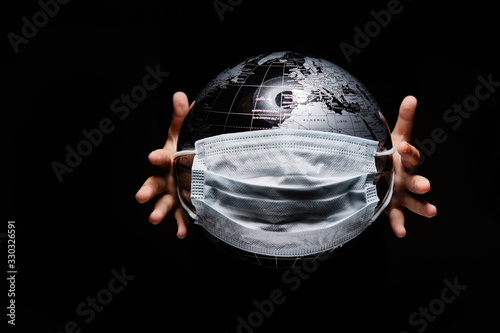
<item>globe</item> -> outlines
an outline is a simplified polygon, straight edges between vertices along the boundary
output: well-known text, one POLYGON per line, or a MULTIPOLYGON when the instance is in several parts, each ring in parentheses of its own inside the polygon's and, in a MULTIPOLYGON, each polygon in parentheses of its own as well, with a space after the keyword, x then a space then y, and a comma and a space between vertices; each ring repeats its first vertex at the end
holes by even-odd
MULTIPOLYGON (((178 150, 192 150, 196 141, 207 137, 236 132, 276 129, 302 129, 338 133, 378 141, 378 151, 385 151, 392 147, 389 128, 377 102, 367 89, 352 75, 344 69, 325 59, 289 51, 283 51, 252 56, 241 62, 224 70, 206 85, 197 96, 195 105, 185 120, 179 136, 178 150)), ((184 156, 175 161, 179 195, 186 205, 190 205, 190 193, 192 156, 184 156)), ((392 157, 386 156, 376 158, 377 174, 374 182, 377 186, 377 194, 381 200, 386 196, 392 179, 392 157)), ((241 258, 262 264, 268 260, 275 265, 291 258, 273 258, 252 254, 234 248, 208 235, 212 240, 223 249, 241 258)), ((294 258, 302 260, 306 258, 294 258)))

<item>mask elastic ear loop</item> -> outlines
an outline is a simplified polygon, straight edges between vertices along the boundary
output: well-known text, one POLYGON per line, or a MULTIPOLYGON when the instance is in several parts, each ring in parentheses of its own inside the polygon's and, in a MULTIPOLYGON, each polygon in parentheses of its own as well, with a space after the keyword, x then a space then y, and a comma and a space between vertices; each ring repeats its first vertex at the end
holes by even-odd
POLYGON ((179 151, 175 153, 174 152, 173 159, 175 160, 177 157, 189 155, 194 155, 198 152, 195 150, 186 150, 184 151, 179 151))
POLYGON ((178 186, 177 189, 177 193, 179 200, 181 204, 181 205, 189 215, 192 218, 196 220, 198 217, 196 213, 194 212, 186 205, 181 197, 180 192, 178 186))
POLYGON ((393 146, 391 149, 381 152, 376 152, 375 151, 374 156, 378 157, 381 156, 386 156, 391 155, 395 152, 396 148, 396 147, 393 146))
MULTIPOLYGON (((189 215, 192 218, 196 220, 198 218, 197 214, 190 209, 184 202, 181 196, 178 185, 176 186, 178 198, 181 205, 184 209, 189 215)), ((173 158, 174 160, 179 157, 184 156, 190 155, 194 155, 197 153, 196 150, 188 150, 184 151, 179 151, 175 153, 174 152, 173 158)))

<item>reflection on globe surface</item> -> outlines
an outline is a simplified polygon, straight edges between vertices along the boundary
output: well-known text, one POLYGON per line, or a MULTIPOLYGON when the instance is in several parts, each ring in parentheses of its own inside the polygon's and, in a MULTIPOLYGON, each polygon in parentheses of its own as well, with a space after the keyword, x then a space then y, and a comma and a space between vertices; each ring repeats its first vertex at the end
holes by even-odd
MULTIPOLYGON (((195 106, 185 120, 179 138, 179 150, 193 150, 195 141, 208 137, 227 133, 284 128, 331 132, 360 137, 380 142, 377 150, 382 151, 392 148, 392 144, 387 124, 375 99, 359 81, 344 69, 324 59, 291 52, 274 52, 251 57, 236 65, 226 69, 205 86, 196 98, 195 106)), ((392 178, 392 157, 376 158, 377 172, 375 180, 379 200, 384 198, 392 178)), ((190 202, 190 165, 193 157, 184 157, 177 162, 177 175, 179 191, 185 202, 190 202)))

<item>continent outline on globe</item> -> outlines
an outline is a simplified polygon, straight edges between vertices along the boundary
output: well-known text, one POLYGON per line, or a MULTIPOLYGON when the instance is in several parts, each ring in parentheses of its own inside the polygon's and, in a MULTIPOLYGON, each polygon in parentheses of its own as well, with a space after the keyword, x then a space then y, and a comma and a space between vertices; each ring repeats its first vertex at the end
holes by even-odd
POLYGON ((289 128, 294 129, 305 129, 346 134, 378 141, 380 151, 389 149, 391 145, 388 128, 376 101, 364 86, 351 74, 339 66, 325 59, 304 55, 289 51, 281 51, 253 56, 231 67, 227 68, 205 86, 196 98, 195 106, 186 120, 181 133, 180 150, 194 149, 194 141, 207 137, 227 133, 267 129, 289 128))

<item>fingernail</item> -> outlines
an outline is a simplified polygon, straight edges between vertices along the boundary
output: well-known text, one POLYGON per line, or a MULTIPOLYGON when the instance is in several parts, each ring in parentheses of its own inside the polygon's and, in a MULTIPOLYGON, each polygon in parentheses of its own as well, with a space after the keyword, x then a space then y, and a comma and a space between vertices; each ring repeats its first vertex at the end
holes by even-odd
POLYGON ((400 149, 399 148, 403 142, 401 142, 398 146, 398 152, 401 154, 406 154, 410 152, 410 145, 406 142, 404 142, 403 147, 404 148, 400 149))
POLYGON ((409 143, 405 143, 405 147, 404 152, 405 154, 410 152, 411 150, 410 144, 409 143))
POLYGON ((434 210, 435 211, 429 218, 433 217, 437 215, 437 207, 435 205, 431 205, 431 206, 434 210))
POLYGON ((421 186, 425 187, 419 191, 423 191, 421 192, 425 193, 431 190, 431 185, 429 181, 424 177, 421 177, 416 181, 415 186, 416 187, 418 188, 419 184, 421 181, 424 181, 423 185, 420 185, 421 186))

